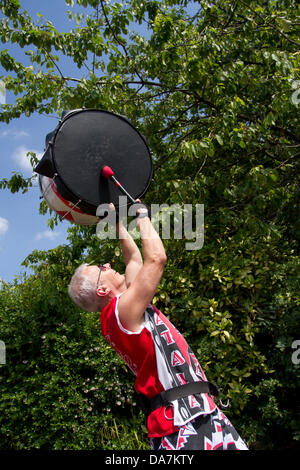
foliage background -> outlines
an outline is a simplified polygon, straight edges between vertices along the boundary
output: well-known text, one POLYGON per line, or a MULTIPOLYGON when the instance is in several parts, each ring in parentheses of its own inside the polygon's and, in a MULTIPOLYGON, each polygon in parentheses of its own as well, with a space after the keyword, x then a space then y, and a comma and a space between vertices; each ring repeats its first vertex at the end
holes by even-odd
MULTIPOLYGON (((145 198, 146 203, 205 204, 205 240, 202 250, 186 251, 185 240, 164 240, 168 263, 154 302, 184 334, 197 355, 209 379, 216 383, 231 402, 227 414, 251 449, 295 449, 299 442, 299 411, 296 399, 299 383, 299 366, 292 361, 292 343, 299 338, 299 109, 299 6, 296 1, 207 1, 189 2, 185 0, 109 2, 102 0, 76 0, 87 9, 87 14, 77 18, 77 29, 59 33, 45 17, 35 23, 24 10, 25 1, 1 0, 1 42, 32 47, 30 67, 18 63, 4 48, 0 53, 0 61, 7 73, 2 79, 6 88, 16 94, 16 105, 2 105, 0 120, 7 123, 25 113, 60 113, 65 109, 88 107, 110 110, 125 115, 147 138, 152 151, 155 170, 154 180, 145 198), (83 73, 80 79, 64 76, 63 56, 70 57, 83 73), (136 33, 140 25, 147 26, 147 34, 136 33)), ((146 431, 132 391, 133 378, 125 366, 100 336, 98 315, 81 312, 67 297, 67 284, 76 266, 82 262, 111 260, 117 269, 123 269, 117 242, 112 239, 101 246, 93 228, 70 226, 68 244, 47 252, 35 251, 23 262, 35 272, 13 283, 2 283, 0 302, 0 337, 7 345, 7 364, 1 367, 0 435, 1 449, 148 449, 146 431)), ((29 189, 33 181, 16 174, 1 181, 1 186, 14 192, 29 189)), ((54 214, 50 214, 49 226, 59 222, 54 214)), ((41 212, 46 214, 49 209, 41 202, 41 212)), ((71 17, 73 0, 67 0, 71 17)), ((33 166, 36 156, 30 155, 33 166)))

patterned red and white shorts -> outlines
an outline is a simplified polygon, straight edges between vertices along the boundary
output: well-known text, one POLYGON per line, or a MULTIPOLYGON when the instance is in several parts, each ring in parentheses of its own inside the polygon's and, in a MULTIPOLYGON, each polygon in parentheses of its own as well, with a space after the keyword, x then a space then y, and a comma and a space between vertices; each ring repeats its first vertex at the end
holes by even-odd
POLYGON ((248 450, 246 445, 223 412, 217 408, 213 413, 200 416, 185 425, 181 426, 178 432, 159 438, 150 438, 150 444, 151 450, 177 450, 181 449, 186 450, 248 450))

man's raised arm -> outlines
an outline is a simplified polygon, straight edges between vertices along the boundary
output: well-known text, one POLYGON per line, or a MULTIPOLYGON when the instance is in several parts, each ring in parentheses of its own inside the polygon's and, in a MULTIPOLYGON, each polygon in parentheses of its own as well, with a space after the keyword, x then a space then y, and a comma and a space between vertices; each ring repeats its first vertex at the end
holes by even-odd
POLYGON ((131 236, 123 225, 121 220, 116 225, 120 241, 124 262, 126 267, 125 271, 125 275, 126 285, 128 289, 136 277, 142 266, 143 262, 141 254, 139 249, 134 241, 131 236))
MULTIPOLYGON (((143 264, 129 288, 125 292, 120 298, 119 303, 119 317, 123 325, 129 330, 134 331, 138 331, 144 319, 144 313, 147 307, 151 302, 162 276, 165 264, 167 260, 166 254, 161 240, 151 223, 149 217, 138 217, 138 227, 141 234, 144 259, 143 264)), ((142 215, 143 209, 140 210, 142 215)))

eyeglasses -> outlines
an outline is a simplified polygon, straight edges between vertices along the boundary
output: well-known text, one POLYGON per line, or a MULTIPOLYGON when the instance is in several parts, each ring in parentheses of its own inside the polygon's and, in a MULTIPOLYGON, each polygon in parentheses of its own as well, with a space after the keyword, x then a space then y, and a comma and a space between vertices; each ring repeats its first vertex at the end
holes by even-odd
POLYGON ((99 271, 99 273, 97 282, 97 286, 96 290, 98 289, 100 280, 101 274, 103 267, 105 270, 105 267, 101 264, 98 265, 99 271))
POLYGON ((107 268, 107 265, 98 264, 100 265, 98 265, 99 271, 99 273, 97 283, 97 288, 95 289, 98 289, 100 281, 101 274, 102 270, 110 269, 110 265, 109 263, 107 268))

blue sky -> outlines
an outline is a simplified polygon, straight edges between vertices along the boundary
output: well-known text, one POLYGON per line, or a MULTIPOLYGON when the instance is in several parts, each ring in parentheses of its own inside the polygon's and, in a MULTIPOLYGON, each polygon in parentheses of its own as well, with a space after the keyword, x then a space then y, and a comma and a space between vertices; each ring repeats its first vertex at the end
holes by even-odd
MULTIPOLYGON (((13 194, 8 190, 0 190, 0 278, 7 282, 13 281, 15 276, 22 273, 26 270, 20 264, 34 249, 43 250, 51 249, 60 244, 66 243, 67 228, 70 226, 68 221, 63 221, 52 232, 47 225, 48 216, 39 215, 39 207, 41 194, 37 182, 35 187, 29 189, 28 193, 22 194, 21 192, 13 194)), ((57 123, 56 116, 41 115, 36 113, 28 117, 23 116, 7 124, 0 122, 0 179, 5 178, 9 179, 14 171, 20 172, 26 177, 32 176, 32 170, 26 153, 31 150, 42 156, 44 148, 45 135, 56 127, 57 123)), ((34 20, 38 18, 37 13, 42 14, 60 31, 68 31, 75 25, 68 19, 67 10, 71 8, 66 6, 64 0, 21 0, 21 4, 34 20)), ((24 50, 14 45, 0 43, 1 49, 7 49, 18 60, 29 65, 29 59, 24 54, 24 50)), ((67 63, 65 59, 59 63, 65 74, 79 77, 83 73, 75 70, 71 62, 67 63)), ((5 98, 6 103, 15 103, 15 98, 12 93, 6 91, 5 98)), ((6 71, 0 68, 0 75, 6 75, 6 71)), ((2 93, 0 97, 2 104, 4 99, 2 93)))

